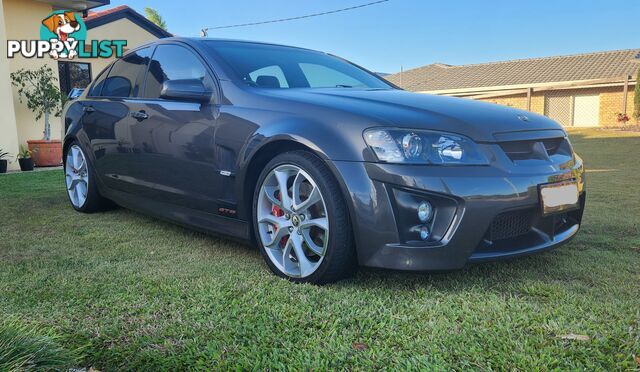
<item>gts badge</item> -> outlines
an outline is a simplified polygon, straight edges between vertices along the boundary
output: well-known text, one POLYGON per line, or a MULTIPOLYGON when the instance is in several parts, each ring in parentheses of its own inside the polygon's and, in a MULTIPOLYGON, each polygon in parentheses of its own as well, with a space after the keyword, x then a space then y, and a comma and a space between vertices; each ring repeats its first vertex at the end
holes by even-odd
POLYGON ((225 206, 220 206, 218 209, 218 214, 228 217, 235 218, 237 217, 237 210, 234 208, 229 207, 225 206))

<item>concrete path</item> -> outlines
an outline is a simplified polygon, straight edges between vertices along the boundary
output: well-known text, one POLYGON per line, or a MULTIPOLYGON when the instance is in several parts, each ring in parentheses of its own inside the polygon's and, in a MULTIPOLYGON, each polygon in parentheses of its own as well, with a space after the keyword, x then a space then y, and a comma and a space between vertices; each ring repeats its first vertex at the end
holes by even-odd
POLYGON ((10 170, 6 173, 2 174, 0 174, 0 176, 5 175, 13 174, 28 173, 34 172, 53 171, 60 171, 64 168, 61 166, 58 166, 54 167, 37 167, 32 171, 27 172, 23 172, 18 169, 19 170, 10 170))

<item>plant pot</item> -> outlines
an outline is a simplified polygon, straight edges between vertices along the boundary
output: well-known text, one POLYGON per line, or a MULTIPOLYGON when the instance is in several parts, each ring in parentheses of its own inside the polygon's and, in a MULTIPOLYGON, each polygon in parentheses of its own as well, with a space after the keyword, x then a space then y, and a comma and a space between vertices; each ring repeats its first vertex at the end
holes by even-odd
POLYGON ((20 158, 22 159, 18 159, 21 171, 33 171, 34 167, 34 162, 32 158, 20 158))
POLYGON ((62 164, 62 142, 59 140, 52 140, 48 141, 42 140, 30 140, 27 141, 29 149, 32 153, 32 159, 36 166, 41 167, 58 166, 62 164))
POLYGON ((0 174, 6 173, 7 171, 7 164, 8 164, 7 160, 3 159, 0 159, 0 174))

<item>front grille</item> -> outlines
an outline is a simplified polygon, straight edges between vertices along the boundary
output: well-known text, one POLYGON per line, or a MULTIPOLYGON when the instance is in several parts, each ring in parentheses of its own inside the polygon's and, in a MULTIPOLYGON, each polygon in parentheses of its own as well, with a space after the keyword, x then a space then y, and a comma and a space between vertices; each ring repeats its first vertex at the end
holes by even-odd
POLYGON ((532 208, 527 210, 512 211, 503 213, 497 216, 491 224, 488 231, 488 240, 493 241, 514 238, 529 233, 531 229, 535 212, 532 208))
POLYGON ((567 141, 561 136, 560 138, 554 138, 537 140, 515 141, 503 142, 499 145, 509 158, 514 161, 518 160, 541 159, 545 159, 556 154, 561 151, 562 145, 567 141))

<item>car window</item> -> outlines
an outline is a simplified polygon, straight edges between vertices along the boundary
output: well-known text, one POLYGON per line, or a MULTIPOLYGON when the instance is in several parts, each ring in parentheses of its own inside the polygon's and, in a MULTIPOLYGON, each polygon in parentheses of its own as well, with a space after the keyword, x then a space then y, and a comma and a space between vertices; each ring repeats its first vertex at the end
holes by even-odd
POLYGON ((89 98, 90 97, 100 96, 103 85, 106 78, 107 77, 111 67, 111 64, 110 66, 104 69, 100 74, 91 88, 91 89, 88 94, 89 98))
POLYGON ((309 63, 300 63, 299 66, 311 88, 349 87, 366 87, 363 83, 348 75, 329 67, 317 64, 309 63))
POLYGON ((212 83, 206 72, 206 68, 200 60, 189 49, 176 45, 159 45, 156 50, 151 61, 145 84, 144 95, 145 98, 160 98, 163 82, 171 80, 195 79, 202 80, 206 87, 211 87, 212 83))
POLYGON ((274 84, 277 79, 278 85, 271 87, 284 88, 288 88, 289 86, 284 74, 284 73, 280 67, 276 65, 265 67, 249 73, 249 77, 253 83, 257 86, 263 86, 265 85, 264 81, 274 81, 270 84, 274 84))
POLYGON ((394 89, 381 78, 340 58, 324 53, 298 48, 266 44, 228 41, 203 41, 212 58, 226 66, 233 80, 241 81, 252 86, 265 88, 348 88, 394 89))
POLYGON ((107 78, 103 83, 102 91, 100 95, 107 97, 137 97, 144 78, 145 72, 150 59, 151 48, 145 48, 128 55, 115 63, 112 68, 107 78))

